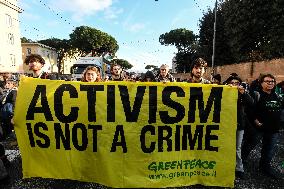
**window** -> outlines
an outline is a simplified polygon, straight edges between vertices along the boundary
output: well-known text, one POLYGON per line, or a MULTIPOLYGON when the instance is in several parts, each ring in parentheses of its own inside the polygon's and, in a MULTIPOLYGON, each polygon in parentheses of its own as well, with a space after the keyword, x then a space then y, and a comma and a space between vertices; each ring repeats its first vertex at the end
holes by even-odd
POLYGON ((12 67, 15 67, 16 66, 16 62, 15 55, 11 54, 10 55, 10 62, 12 67))
POLYGON ((27 55, 30 55, 31 53, 31 48, 27 48, 27 55))
POLYGON ((8 27, 12 27, 12 17, 10 15, 6 14, 6 24, 8 27))
POLYGON ((9 33, 8 36, 8 44, 9 44, 13 45, 14 43, 14 35, 11 33, 9 33))

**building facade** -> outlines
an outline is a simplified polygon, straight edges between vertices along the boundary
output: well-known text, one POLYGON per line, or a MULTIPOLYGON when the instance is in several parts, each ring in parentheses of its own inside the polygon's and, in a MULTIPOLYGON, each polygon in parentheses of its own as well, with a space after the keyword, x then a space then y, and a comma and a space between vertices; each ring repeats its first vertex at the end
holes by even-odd
POLYGON ((1 47, 0 54, 0 72, 22 72, 22 63, 20 34, 19 21, 18 22, 19 15, 23 10, 17 6, 18 1, 16 0, 0 0, 0 43, 1 47))
MULTIPOLYGON (((57 57, 58 57, 55 49, 53 48, 40 43, 22 43, 22 58, 24 61, 26 57, 31 54, 38 54, 42 56, 45 61, 44 70, 49 73, 56 72, 58 72, 57 61, 57 57)), ((24 73, 30 73, 29 66, 25 64, 23 64, 23 69, 24 73)))

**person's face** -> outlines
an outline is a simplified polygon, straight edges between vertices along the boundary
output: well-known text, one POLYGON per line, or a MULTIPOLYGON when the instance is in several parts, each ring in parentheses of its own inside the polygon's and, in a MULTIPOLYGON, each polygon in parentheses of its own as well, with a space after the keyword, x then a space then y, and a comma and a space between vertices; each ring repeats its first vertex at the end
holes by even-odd
POLYGON ((262 83, 261 84, 262 87, 264 91, 268 91, 273 89, 275 86, 275 80, 274 79, 269 77, 265 77, 262 83))
POLYGON ((87 78, 85 78, 87 82, 95 82, 97 78, 97 73, 96 72, 92 70, 88 70, 86 73, 85 77, 87 78))
POLYGON ((144 78, 146 79, 146 82, 150 82, 151 80, 151 78, 149 77, 144 78))
POLYGON ((197 78, 201 78, 203 75, 204 71, 204 67, 200 66, 194 66, 192 70, 192 72, 193 76, 197 78))
POLYGON ((114 66, 112 69, 112 74, 118 76, 121 74, 121 68, 118 66, 114 66))
POLYGON ((41 70, 43 66, 43 64, 42 64, 37 60, 31 60, 29 63, 29 70, 36 71, 41 70))
POLYGON ((4 73, 3 76, 4 80, 5 80, 11 77, 13 75, 10 73, 4 73))
POLYGON ((213 84, 220 84, 220 83, 217 79, 213 78, 212 81, 213 84))
POLYGON ((12 89, 15 85, 13 81, 7 81, 5 85, 5 88, 8 89, 12 89))
POLYGON ((231 84, 233 86, 239 86, 240 84, 240 82, 238 80, 234 79, 232 80, 231 80, 229 84, 231 84))
POLYGON ((167 75, 169 70, 166 66, 162 66, 160 69, 160 74, 162 77, 166 77, 166 75, 167 75))

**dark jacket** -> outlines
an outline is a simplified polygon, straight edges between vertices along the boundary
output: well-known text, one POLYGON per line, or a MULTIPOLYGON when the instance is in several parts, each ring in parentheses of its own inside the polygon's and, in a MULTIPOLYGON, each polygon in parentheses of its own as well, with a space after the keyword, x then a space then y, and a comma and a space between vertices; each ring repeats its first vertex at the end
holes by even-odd
POLYGON ((253 108, 254 103, 254 99, 249 95, 250 94, 246 92, 242 94, 240 93, 238 93, 237 110, 237 130, 244 130, 244 129, 247 124, 248 119, 247 115, 246 110, 247 109, 253 108))
POLYGON ((32 76, 35 78, 45 79, 56 80, 57 79, 55 75, 50 75, 50 74, 46 72, 42 72, 38 77, 32 76))
POLYGON ((266 132, 274 133, 279 131, 280 127, 280 123, 281 111, 284 107, 283 103, 280 98, 274 91, 269 94, 261 90, 259 93, 260 97, 258 102, 256 102, 255 109, 255 118, 259 120, 263 124, 260 129, 266 132))
POLYGON ((14 105, 12 106, 15 106, 17 94, 17 90, 13 90, 9 91, 9 93, 7 95, 5 103, 10 103, 14 105))
POLYGON ((175 82, 175 78, 173 77, 174 76, 168 73, 166 76, 167 77, 162 77, 159 73, 155 78, 155 80, 158 82, 175 82))

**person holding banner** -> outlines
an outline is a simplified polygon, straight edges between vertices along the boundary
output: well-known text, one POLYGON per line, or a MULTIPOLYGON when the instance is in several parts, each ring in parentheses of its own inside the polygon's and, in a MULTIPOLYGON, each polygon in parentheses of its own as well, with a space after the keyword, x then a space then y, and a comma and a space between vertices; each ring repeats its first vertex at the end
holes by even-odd
POLYGON ((207 62, 201 58, 196 58, 191 65, 190 70, 191 70, 190 75, 191 77, 186 81, 190 83, 195 83, 210 84, 210 81, 207 80, 203 78, 204 73, 207 66, 207 62))
POLYGON ((99 69, 97 67, 93 66, 89 66, 84 70, 83 75, 83 76, 81 80, 81 81, 86 82, 97 82, 101 81, 99 69))
POLYGON ((169 73, 169 66, 165 64, 162 64, 160 67, 160 73, 156 76, 155 80, 159 82, 175 82, 175 78, 169 73))
POLYGON ((4 97, 1 103, 2 103, 1 110, 1 126, 3 130, 3 135, 1 139, 1 140, 6 138, 7 136, 11 134, 13 129, 13 125, 11 122, 12 118, 14 114, 14 110, 16 101, 17 91, 17 82, 15 79, 11 78, 10 78, 6 80, 6 84, 5 87, 7 91, 5 92, 4 97))
POLYGON ((274 156, 279 136, 280 124, 281 111, 284 107, 284 104, 279 95, 274 91, 276 82, 275 77, 271 74, 262 74, 259 78, 261 89, 259 92, 260 97, 255 103, 254 116, 254 124, 257 129, 255 133, 249 135, 254 139, 249 143, 245 144, 243 148, 243 152, 242 157, 246 160, 250 153, 259 142, 258 138, 262 138, 262 145, 261 156, 259 164, 260 170, 266 175, 270 177, 275 179, 279 179, 284 178, 284 176, 277 172, 271 165, 272 160, 274 156))
POLYGON ((122 69, 120 65, 116 64, 112 64, 110 68, 111 76, 109 79, 109 81, 123 81, 126 79, 123 77, 122 70, 122 69))
POLYGON ((236 169, 235 174, 237 178, 243 179, 244 177, 244 169, 241 155, 242 155, 241 149, 243 140, 244 133, 244 129, 247 121, 246 108, 252 108, 254 104, 254 100, 253 99, 241 84, 242 82, 241 78, 237 76, 231 76, 226 80, 229 86, 233 86, 238 88, 237 112, 237 122, 236 143, 236 169))
POLYGON ((155 82, 156 80, 155 81, 155 76, 153 72, 148 70, 145 74, 142 80, 144 82, 155 82))

